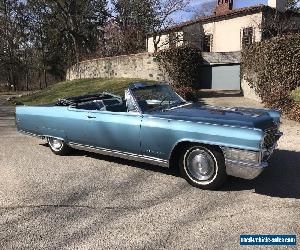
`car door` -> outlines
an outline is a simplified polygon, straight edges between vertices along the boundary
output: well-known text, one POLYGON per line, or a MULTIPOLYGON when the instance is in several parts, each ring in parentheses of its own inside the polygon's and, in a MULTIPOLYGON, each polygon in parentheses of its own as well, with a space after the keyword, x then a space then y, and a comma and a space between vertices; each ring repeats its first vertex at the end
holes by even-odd
POLYGON ((166 160, 168 159, 175 138, 174 133, 171 128, 171 120, 157 117, 145 114, 142 121, 141 128, 141 151, 143 155, 154 157, 166 160))
POLYGON ((90 141, 89 138, 89 134, 87 129, 88 123, 89 125, 90 120, 88 117, 88 111, 83 109, 78 109, 70 106, 65 114, 64 121, 64 130, 67 137, 68 142, 84 145, 89 145, 90 141))
POLYGON ((86 126, 86 130, 88 145, 105 149, 109 149, 137 154, 140 154, 140 135, 141 121, 142 117, 139 113, 121 112, 99 111, 91 111, 87 113, 88 120, 86 126))

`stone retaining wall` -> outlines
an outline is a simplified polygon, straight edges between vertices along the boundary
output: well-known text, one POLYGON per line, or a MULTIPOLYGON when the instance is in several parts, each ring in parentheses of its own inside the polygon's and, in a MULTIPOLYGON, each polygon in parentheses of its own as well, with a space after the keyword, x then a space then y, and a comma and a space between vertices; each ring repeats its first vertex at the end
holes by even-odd
MULTIPOLYGON (((67 72, 67 80, 73 80, 78 79, 107 77, 130 78, 138 78, 150 80, 167 81, 169 80, 167 78, 159 68, 158 64, 155 57, 153 53, 139 53, 141 54, 136 54, 120 56, 105 58, 94 59, 81 62, 71 67, 67 72)), ((204 64, 208 65, 223 64, 240 63, 240 52, 231 52, 229 53, 203 53, 204 64)))
MULTIPOLYGON (((67 80, 71 80, 91 78, 109 78, 113 77, 120 78, 137 78, 149 80, 164 81, 169 81, 168 79, 159 68, 158 63, 153 53, 139 53, 141 54, 136 54, 89 60, 81 62, 71 67, 67 72, 67 80)), ((240 60, 240 52, 231 52, 229 53, 203 53, 204 64, 213 66, 218 65, 224 65, 239 64, 240 60)), ((241 84, 241 88, 243 91, 245 97, 254 100, 261 101, 259 97, 255 93, 253 89, 251 89, 246 81, 242 78, 241 84)), ((225 87, 222 89, 226 89, 226 85, 225 87)))
POLYGON ((138 78, 150 80, 166 81, 167 80, 163 73, 160 70, 157 62, 155 57, 150 53, 140 53, 142 54, 137 54, 96 59, 84 61, 77 64, 71 67, 67 72, 67 80, 83 79, 88 78, 109 78, 113 77, 120 78, 138 78))

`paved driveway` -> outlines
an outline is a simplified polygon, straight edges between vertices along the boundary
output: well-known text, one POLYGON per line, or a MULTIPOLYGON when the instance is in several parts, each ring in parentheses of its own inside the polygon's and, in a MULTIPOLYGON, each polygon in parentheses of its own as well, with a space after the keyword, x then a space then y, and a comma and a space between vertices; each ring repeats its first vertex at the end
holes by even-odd
MULTIPOLYGON (((284 120, 282 129, 285 134, 279 144, 279 148, 272 159, 270 168, 253 182, 231 178, 221 191, 204 191, 189 186, 185 181, 168 171, 158 167, 91 154, 76 152, 67 157, 60 157, 52 154, 44 141, 18 134, 15 129, 12 108, 3 106, 3 95, 0 100, 0 249, 104 249, 108 248, 155 249, 239 249, 239 234, 298 234, 298 240, 300 236, 300 124, 284 120)), ((248 102, 239 97, 228 98, 212 98, 204 99, 206 103, 225 104, 239 103, 252 106, 260 104, 248 102)))

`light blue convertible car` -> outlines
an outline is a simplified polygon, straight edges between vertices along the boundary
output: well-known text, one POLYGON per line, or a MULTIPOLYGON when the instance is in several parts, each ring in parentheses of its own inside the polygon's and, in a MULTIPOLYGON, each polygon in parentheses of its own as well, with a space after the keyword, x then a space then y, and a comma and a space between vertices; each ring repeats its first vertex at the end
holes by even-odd
POLYGON ((125 92, 125 98, 108 93, 104 93, 81 96, 60 100, 55 105, 47 106, 16 106, 16 124, 19 131, 46 139, 51 149, 55 154, 64 155, 68 153, 71 148, 96 152, 103 154, 159 165, 165 167, 177 167, 181 174, 190 184, 203 189, 216 189, 220 187, 228 175, 248 179, 254 179, 268 166, 267 162, 274 150, 281 135, 279 131, 280 113, 274 110, 260 109, 230 108, 207 106, 188 102, 183 99, 166 84, 132 83, 125 92))

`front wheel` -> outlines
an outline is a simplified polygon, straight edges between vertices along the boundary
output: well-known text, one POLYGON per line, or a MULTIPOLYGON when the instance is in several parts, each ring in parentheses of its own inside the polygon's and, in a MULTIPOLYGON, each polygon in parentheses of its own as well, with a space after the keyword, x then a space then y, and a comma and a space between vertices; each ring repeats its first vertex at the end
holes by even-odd
POLYGON ((62 140, 56 138, 50 137, 48 137, 47 140, 49 146, 52 152, 57 155, 67 155, 70 151, 70 147, 62 140))
POLYGON ((225 167, 225 163, 223 153, 213 147, 194 144, 186 148, 180 158, 179 166, 181 174, 190 184, 196 187, 203 189, 207 189, 214 190, 219 188, 225 181, 227 176, 225 167))

